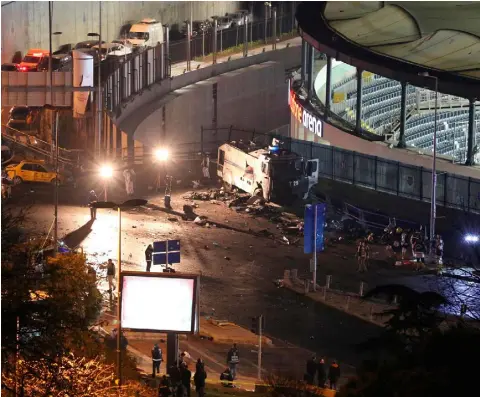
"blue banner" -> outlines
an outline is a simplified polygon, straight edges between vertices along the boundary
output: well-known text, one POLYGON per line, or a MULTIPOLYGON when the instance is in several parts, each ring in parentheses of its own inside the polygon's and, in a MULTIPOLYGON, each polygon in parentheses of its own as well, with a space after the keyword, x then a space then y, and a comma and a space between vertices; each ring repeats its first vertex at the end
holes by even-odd
POLYGON ((310 254, 314 252, 314 235, 316 235, 316 253, 324 251, 324 226, 326 214, 326 205, 322 203, 321 204, 311 205, 305 205, 304 226, 304 254, 310 254), (317 213, 317 229, 314 233, 315 220, 315 209, 317 213))

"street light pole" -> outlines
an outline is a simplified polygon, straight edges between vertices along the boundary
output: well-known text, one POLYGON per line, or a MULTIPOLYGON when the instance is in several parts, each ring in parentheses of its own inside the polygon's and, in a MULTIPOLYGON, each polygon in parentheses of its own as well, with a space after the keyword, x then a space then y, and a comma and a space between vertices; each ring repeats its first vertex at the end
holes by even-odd
POLYGON ((98 96, 97 100, 98 100, 97 106, 98 114, 98 157, 100 158, 101 154, 101 150, 102 144, 101 146, 102 134, 102 109, 103 111, 102 102, 101 77, 101 67, 102 45, 101 35, 102 31, 102 21, 101 17, 102 11, 102 3, 103 2, 99 1, 99 33, 98 37, 99 41, 99 46, 98 69, 98 96))
POLYGON ((58 243, 57 245, 58 237, 58 190, 59 182, 58 178, 59 174, 59 154, 58 133, 59 115, 58 110, 55 110, 55 164, 54 162, 55 168, 55 177, 54 182, 55 180, 54 193, 54 222, 55 220, 54 231, 55 253, 59 252, 58 251, 58 243))
POLYGON ((429 75, 427 71, 419 74, 422 76, 435 80, 435 99, 434 122, 433 145, 432 177, 431 182, 431 197, 430 220, 430 257, 432 258, 434 254, 435 235, 436 211, 436 193, 437 175, 436 171, 437 141, 437 126, 438 104, 438 77, 429 75))
POLYGON ((119 381, 119 386, 121 386, 121 208, 122 207, 118 206, 118 240, 117 277, 117 342, 117 378, 119 381))
POLYGON ((121 283, 121 213, 122 209, 127 209, 145 205, 149 202, 143 199, 132 199, 120 204, 105 201, 103 202, 96 202, 92 203, 92 207, 96 208, 111 209, 117 210, 118 216, 118 243, 117 276, 117 311, 116 315, 117 321, 117 328, 116 342, 117 352, 116 373, 119 387, 122 383, 121 364, 121 292, 122 288, 121 283))

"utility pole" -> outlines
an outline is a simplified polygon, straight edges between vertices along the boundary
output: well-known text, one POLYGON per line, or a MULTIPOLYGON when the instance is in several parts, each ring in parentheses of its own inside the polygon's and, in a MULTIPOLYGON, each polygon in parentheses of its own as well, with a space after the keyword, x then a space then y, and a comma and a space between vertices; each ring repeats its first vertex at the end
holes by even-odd
POLYGON ((212 59, 212 63, 215 64, 216 64, 217 54, 217 25, 218 27, 217 17, 215 16, 213 16, 214 23, 213 36, 213 44, 212 59))
POLYGON ((317 271, 317 230, 318 210, 318 206, 319 205, 315 204, 314 209, 314 234, 313 232, 314 239, 313 260, 313 289, 314 293, 316 291, 317 271))
POLYGON ((277 17, 276 9, 274 6, 272 9, 273 13, 272 28, 272 50, 276 50, 277 35, 276 30, 276 23, 277 21, 276 17, 277 17))
POLYGON ((257 364, 258 370, 257 376, 258 380, 261 380, 262 357, 262 337, 263 319, 263 315, 260 315, 258 320, 259 334, 258 360, 257 364))
POLYGON ((244 57, 247 57, 248 55, 248 20, 247 13, 244 13, 243 17, 244 25, 244 57))
POLYGON ((187 62, 186 67, 187 71, 190 71, 191 69, 191 26, 190 28, 191 21, 186 20, 185 22, 187 26, 187 30, 186 53, 187 62))
POLYGON ((118 205, 118 246, 117 273, 117 342, 117 369, 117 378, 119 382, 120 387, 122 383, 121 378, 122 378, 121 373, 121 289, 121 250, 121 209, 118 205))
POLYGON ((58 251, 58 206, 58 192, 59 182, 58 178, 59 170, 59 153, 58 132, 59 118, 59 114, 58 110, 55 110, 55 161, 54 165, 55 173, 54 199, 54 221, 55 219, 54 235, 55 253, 59 252, 58 251))
POLYGON ((102 31, 102 21, 101 19, 102 3, 103 2, 99 1, 99 33, 98 37, 99 41, 98 67, 98 95, 97 100, 98 122, 98 156, 100 159, 102 146, 101 144, 102 140, 102 109, 103 111, 102 102, 101 75, 101 67, 102 45, 102 41, 101 37, 102 31))

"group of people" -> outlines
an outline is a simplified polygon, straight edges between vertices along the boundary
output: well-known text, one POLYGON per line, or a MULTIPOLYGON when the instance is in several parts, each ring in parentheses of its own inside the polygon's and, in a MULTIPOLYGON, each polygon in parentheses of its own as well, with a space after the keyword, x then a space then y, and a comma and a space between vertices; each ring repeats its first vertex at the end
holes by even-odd
MULTIPOLYGON (((190 397, 191 393, 191 383, 192 375, 186 360, 188 353, 182 352, 179 357, 179 359, 167 368, 167 374, 162 376, 159 389, 159 395, 163 397, 190 397)), ((223 386, 233 386, 233 382, 236 378, 237 371, 236 370, 239 363, 239 352, 236 344, 233 345, 227 354, 227 367, 220 376, 223 386)), ((196 391, 198 397, 204 397, 205 393, 205 384, 207 376, 203 360, 200 358, 196 361, 195 372, 193 379, 196 391)), ((160 374, 160 368, 163 361, 163 353, 158 344, 155 344, 151 351, 152 363, 152 377, 155 378, 157 374, 160 374)))
POLYGON ((425 264, 425 258, 431 247, 433 251, 433 256, 437 265, 442 265, 444 244, 442 237, 438 233, 435 237, 435 239, 432 243, 426 236, 422 226, 418 229, 409 229, 405 230, 400 227, 388 227, 385 229, 386 237, 386 249, 388 254, 394 261, 396 266, 401 266, 405 260, 413 260, 416 264, 416 270, 423 268, 425 264))
MULTIPOLYGON (((188 367, 188 363, 185 361, 186 355, 183 351, 177 362, 167 368, 167 375, 163 375, 159 387, 159 396, 164 397, 191 397, 191 384, 192 374, 188 367)), ((198 397, 204 397, 205 393, 205 384, 207 376, 203 360, 199 358, 196 363, 195 372, 193 379, 198 397)), ((151 351, 152 359, 152 377, 155 378, 160 372, 160 367, 163 360, 163 354, 161 349, 156 343, 151 351)))
MULTIPOLYGON (((425 266, 425 258, 429 250, 429 240, 425 235, 422 226, 417 230, 411 229, 405 230, 390 224, 384 231, 383 241, 385 245, 387 256, 393 260, 396 266, 402 266, 406 260, 415 262, 417 271, 425 266)), ((374 239, 373 233, 369 233, 365 238, 360 239, 357 244, 356 257, 358 266, 357 271, 362 272, 367 271, 370 257, 370 247, 374 239)), ((437 265, 442 265, 444 244, 442 237, 438 233, 432 246, 434 253, 435 260, 437 265)))
POLYGON ((327 387, 327 381, 330 389, 336 390, 338 381, 341 375, 340 368, 336 360, 333 360, 327 371, 327 367, 324 358, 317 359, 315 355, 307 361, 305 379, 304 379, 308 384, 317 386, 323 388, 327 387))

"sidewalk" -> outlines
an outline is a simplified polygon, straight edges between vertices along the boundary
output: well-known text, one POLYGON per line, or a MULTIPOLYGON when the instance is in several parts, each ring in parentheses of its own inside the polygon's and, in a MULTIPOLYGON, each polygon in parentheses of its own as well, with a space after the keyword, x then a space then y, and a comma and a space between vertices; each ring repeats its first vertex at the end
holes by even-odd
POLYGON ((386 310, 395 308, 395 306, 385 303, 362 299, 359 294, 352 293, 335 290, 322 286, 317 285, 316 292, 312 291, 312 282, 298 278, 295 270, 291 273, 287 272, 284 276, 283 283, 284 287, 309 298, 315 301, 345 312, 361 319, 382 327, 384 326, 389 317, 375 315, 386 310))
MULTIPOLYGON (((276 49, 279 50, 287 47, 288 46, 297 46, 301 45, 301 37, 296 37, 294 38, 279 42, 278 41, 276 45, 276 49)), ((174 77, 182 74, 186 72, 187 66, 187 61, 183 62, 172 65, 171 70, 171 75, 174 77)), ((217 63, 221 63, 226 62, 237 59, 243 58, 243 52, 239 52, 237 53, 233 53, 225 56, 217 57, 217 63)), ((267 52, 272 51, 272 43, 253 49, 249 48, 248 52, 248 56, 251 56, 259 54, 263 52, 267 52)), ((211 55, 205 57, 209 61, 191 61, 191 70, 194 70, 212 65, 211 55)))
MULTIPOLYGON (((237 343, 240 353, 240 361, 235 386, 242 389, 253 391, 256 385, 264 385, 264 380, 258 380, 257 347, 254 343, 248 343, 241 339, 234 339, 234 335, 238 335, 242 331, 250 333, 251 332, 231 323, 233 330, 224 326, 215 331, 220 341, 210 340, 202 336, 206 333, 203 326, 208 327, 208 322, 205 318, 201 323, 200 330, 200 336, 186 335, 181 335, 179 339, 180 350, 188 353, 186 360, 193 376, 197 359, 202 357, 208 376, 207 381, 209 386, 221 387, 220 375, 226 367, 226 355, 232 344, 224 341, 233 340, 237 343)), ((278 374, 299 379, 303 378, 306 360, 312 356, 312 352, 297 347, 279 340, 271 341, 262 346, 262 364, 261 373, 263 377, 269 374, 278 374)), ((126 332, 126 336, 129 342, 127 349, 129 353, 136 357, 138 370, 148 376, 152 371, 152 363, 150 353, 153 346, 156 342, 163 352, 166 361, 166 334, 126 332)), ((110 334, 115 326, 114 321, 99 330, 104 334, 110 334)), ((344 382, 348 376, 354 374, 354 369, 349 367, 343 367, 344 382)), ((164 360, 160 369, 160 375, 165 374, 168 363, 164 360)), ((333 395, 331 390, 327 395, 333 395)), ((157 383, 161 377, 157 376, 157 383)))

